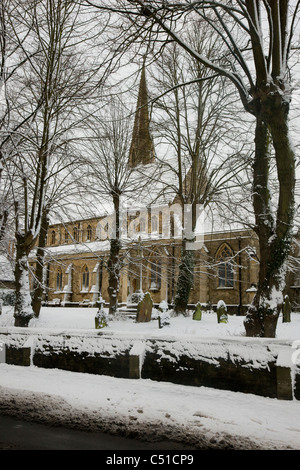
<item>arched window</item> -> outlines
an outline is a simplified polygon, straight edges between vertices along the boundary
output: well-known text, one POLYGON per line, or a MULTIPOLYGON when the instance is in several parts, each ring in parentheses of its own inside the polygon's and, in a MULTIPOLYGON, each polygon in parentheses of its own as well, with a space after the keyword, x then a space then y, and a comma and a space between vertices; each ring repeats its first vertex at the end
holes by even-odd
POLYGON ((62 271, 61 268, 58 268, 56 275, 56 291, 62 291, 63 277, 62 271))
POLYGON ((174 213, 172 210, 170 213, 170 238, 174 238, 175 234, 175 222, 174 213))
POLYGON ((55 230, 52 230, 51 235, 51 244, 54 245, 55 245, 56 241, 56 234, 55 230))
POLYGON ((78 242, 79 240, 79 231, 77 227, 74 227, 73 230, 73 236, 74 240, 78 242))
POLYGON ((151 232, 157 232, 158 228, 158 223, 157 218, 158 217, 155 216, 151 217, 151 232))
POLYGON ((150 264, 150 290, 159 290, 161 287, 161 260, 159 255, 160 254, 156 252, 151 255, 149 262, 150 264))
POLYGON ((91 241, 92 239, 92 229, 91 225, 88 225, 87 228, 87 241, 91 241))
POLYGON ((163 231, 163 215, 161 211, 159 213, 159 234, 162 235, 163 231))
POLYGON ((222 288, 223 287, 233 287, 234 283, 234 271, 232 257, 233 259, 233 252, 227 243, 223 243, 219 248, 216 254, 217 267, 218 271, 218 287, 222 288))
POLYGON ((139 232, 140 232, 144 233, 146 230, 146 226, 145 219, 143 218, 140 219, 139 228, 139 232))
POLYGON ((68 243, 69 241, 69 235, 68 230, 65 230, 64 235, 64 243, 68 243))
POLYGON ((87 266, 84 266, 83 270, 82 271, 82 291, 88 291, 89 285, 89 271, 87 266))

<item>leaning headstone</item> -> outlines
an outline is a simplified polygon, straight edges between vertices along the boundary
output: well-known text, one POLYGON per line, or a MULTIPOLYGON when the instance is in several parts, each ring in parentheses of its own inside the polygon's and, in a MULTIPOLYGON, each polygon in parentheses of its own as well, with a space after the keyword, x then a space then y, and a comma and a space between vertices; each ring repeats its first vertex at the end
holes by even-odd
POLYGON ((217 317, 218 323, 228 323, 227 307, 224 301, 220 300, 217 305, 217 317))
POLYGON ((285 322, 291 322, 291 305, 288 294, 284 298, 284 302, 282 308, 283 314, 282 318, 284 323, 285 322))
POLYGON ((95 328, 97 329, 101 329, 108 326, 108 313, 104 310, 103 306, 104 302, 101 296, 99 300, 97 303, 97 304, 99 307, 95 317, 95 328))
POLYGON ((152 299, 149 293, 147 292, 140 301, 137 306, 136 322, 148 322, 152 319, 151 318, 153 303, 152 299))
POLYGON ((195 310, 193 314, 193 320, 195 320, 200 321, 202 318, 202 311, 200 302, 198 302, 195 307, 195 310))

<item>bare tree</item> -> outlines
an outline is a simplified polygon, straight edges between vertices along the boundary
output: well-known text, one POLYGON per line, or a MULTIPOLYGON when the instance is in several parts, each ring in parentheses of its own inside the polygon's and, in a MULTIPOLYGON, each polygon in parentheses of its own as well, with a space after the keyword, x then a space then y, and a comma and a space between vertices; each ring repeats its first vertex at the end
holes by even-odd
POLYGON ((11 93, 11 89, 14 86, 16 77, 20 69, 26 62, 30 58, 31 54, 27 57, 21 57, 22 46, 14 39, 14 29, 20 21, 19 15, 14 9, 14 5, 9 0, 2 0, 0 8, 0 185, 1 189, 0 200, 0 221, 1 225, 0 232, 0 241, 2 241, 6 233, 7 224, 13 213, 13 202, 10 189, 13 176, 8 177, 7 172, 7 167, 15 151, 18 141, 16 138, 12 143, 12 137, 27 120, 31 119, 35 111, 33 110, 28 114, 23 117, 21 121, 16 122, 13 116, 15 104, 13 97, 16 93, 11 93), (3 172, 7 173, 4 176, 3 172))
MULTIPOLYGON (((194 250, 186 247, 192 247, 196 237, 195 230, 200 206, 203 210, 210 204, 218 200, 221 205, 225 187, 235 185, 235 175, 243 169, 244 161, 230 141, 235 141, 234 134, 237 130, 228 125, 228 116, 235 107, 237 99, 234 89, 226 79, 220 80, 218 76, 212 77, 210 71, 192 58, 186 57, 182 49, 175 42, 166 48, 154 66, 152 92, 154 96, 153 113, 156 140, 167 146, 166 155, 160 158, 163 187, 162 192, 173 192, 182 209, 181 219, 184 225, 184 209, 189 204, 191 223, 189 227, 183 227, 182 251, 177 284, 177 290, 174 301, 174 312, 185 314, 193 281, 194 250)), ((201 28, 198 24, 188 32, 188 36, 199 52, 212 59, 222 47, 214 34, 206 28, 201 28)))
POLYGON ((48 173, 45 182, 46 189, 40 230, 38 240, 37 240, 35 253, 32 253, 32 257, 35 261, 35 269, 31 271, 31 276, 33 280, 32 305, 35 317, 39 316, 42 303, 47 287, 46 280, 44 274, 44 261, 47 250, 47 236, 50 219, 54 220, 64 221, 67 217, 68 221, 74 217, 74 212, 79 212, 89 192, 88 186, 85 183, 84 176, 86 169, 85 161, 80 154, 76 139, 68 139, 66 142, 61 140, 55 150, 55 159, 51 159, 51 163, 48 169, 48 173))
POLYGON ((107 267, 109 282, 108 290, 110 302, 109 309, 110 314, 115 314, 118 304, 117 299, 119 290, 120 274, 122 263, 120 256, 122 245, 122 221, 126 228, 127 220, 122 220, 123 204, 129 196, 136 196, 142 185, 142 178, 129 163, 129 153, 131 141, 131 124, 123 105, 113 100, 113 104, 104 108, 100 116, 95 116, 90 123, 90 128, 87 132, 87 142, 85 141, 90 168, 89 184, 96 196, 106 202, 108 213, 111 217, 105 222, 110 226, 106 228, 110 244, 110 252, 107 267))
POLYGON ((258 289, 245 320, 245 328, 247 336, 259 336, 274 337, 279 313, 283 299, 288 254, 291 246, 294 213, 295 167, 295 153, 289 133, 289 116, 292 88, 290 70, 289 66, 295 29, 298 25, 299 1, 277 0, 247 0, 225 1, 208 0, 171 2, 135 0, 128 1, 118 0, 108 6, 103 3, 85 2, 99 8, 108 9, 122 15, 128 23, 148 37, 151 31, 177 43, 190 55, 213 72, 227 78, 235 85, 244 108, 255 120, 253 172, 253 205, 255 216, 255 230, 259 239, 260 253, 260 264, 258 289), (227 49, 226 54, 222 53, 218 60, 212 61, 197 52, 181 33, 187 27, 198 17, 203 19, 219 34, 227 49), (271 145, 274 151, 279 193, 275 208, 272 204, 269 183, 271 159, 271 145))
MULTIPOLYGON (((26 326, 33 315, 29 285, 29 274, 28 257, 41 235, 45 236, 51 200, 47 196, 51 171, 59 157, 59 149, 75 136, 85 115, 90 113, 91 93, 100 86, 102 77, 99 73, 100 68, 98 62, 95 67, 94 57, 86 56, 90 46, 86 47, 81 35, 83 27, 88 25, 85 18, 79 20, 79 8, 73 1, 49 0, 45 2, 34 0, 29 5, 17 1, 13 3, 18 14, 19 22, 14 28, 14 41, 19 44, 24 61, 24 65, 19 71, 15 86, 18 93, 15 97, 15 106, 13 118, 16 123, 23 123, 15 129, 11 141, 14 148, 14 157, 12 161, 14 172, 13 192, 14 193, 16 254, 15 275, 16 285, 15 326, 26 326), (23 118, 31 115, 30 119, 23 118), (18 145, 13 145, 16 140, 18 145)), ((9 17, 12 25, 15 18, 9 17)))

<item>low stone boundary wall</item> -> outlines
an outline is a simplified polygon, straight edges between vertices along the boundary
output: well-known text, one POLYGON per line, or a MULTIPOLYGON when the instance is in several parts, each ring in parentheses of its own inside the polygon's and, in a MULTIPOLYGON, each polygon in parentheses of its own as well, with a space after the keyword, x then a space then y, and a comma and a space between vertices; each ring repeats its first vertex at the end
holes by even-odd
POLYGON ((163 339, 158 337, 147 338, 140 336, 116 334, 110 335, 101 331, 76 333, 67 331, 50 334, 26 328, 0 328, 0 342, 5 345, 5 363, 24 366, 32 365, 43 368, 56 368, 71 371, 112 376, 120 378, 140 379, 148 379, 192 386, 202 386, 253 394, 268 397, 289 400, 293 399, 300 400, 300 366, 293 363, 292 358, 293 350, 291 341, 285 341, 248 338, 223 339, 209 338, 182 340, 172 337, 163 339))

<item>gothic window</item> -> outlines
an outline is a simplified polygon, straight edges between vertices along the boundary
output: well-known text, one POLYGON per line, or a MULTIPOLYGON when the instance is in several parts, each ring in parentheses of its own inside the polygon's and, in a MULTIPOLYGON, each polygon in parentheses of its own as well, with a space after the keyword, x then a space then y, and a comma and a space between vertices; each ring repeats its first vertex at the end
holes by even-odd
POLYGON ((82 271, 82 289, 83 291, 87 291, 89 287, 89 271, 87 266, 84 266, 83 270, 82 271))
POLYGON ((139 227, 139 231, 143 233, 146 231, 146 226, 145 219, 141 218, 140 220, 139 227))
POLYGON ((161 235, 163 232, 163 216, 162 212, 159 212, 159 234, 161 235))
POLYGON ((158 223, 157 218, 158 217, 154 216, 152 217, 151 218, 151 231, 153 232, 157 232, 158 228, 158 223))
POLYGON ((91 241, 92 237, 92 228, 89 224, 88 226, 87 229, 87 240, 90 241, 91 241))
POLYGON ((150 261, 150 290, 159 290, 161 286, 161 262, 160 257, 158 253, 155 253, 151 256, 150 261))
POLYGON ((61 268, 58 268, 56 275, 56 291, 62 291, 62 284, 63 276, 61 268))
POLYGON ((65 230, 64 235, 64 242, 67 243, 69 242, 69 235, 68 230, 65 230))
POLYGON ((73 236, 74 240, 78 242, 79 240, 79 231, 77 227, 74 227, 73 232, 73 236))
POLYGON ((51 244, 54 245, 55 245, 56 241, 56 233, 54 229, 51 233, 51 244))
POLYGON ((216 255, 218 280, 218 287, 222 288, 223 287, 228 287, 232 288, 234 284, 234 271, 232 259, 233 255, 233 252, 227 243, 223 243, 218 250, 216 255))
POLYGON ((173 238, 174 238, 175 232, 175 224, 174 213, 175 212, 171 211, 170 216, 170 237, 173 238))

